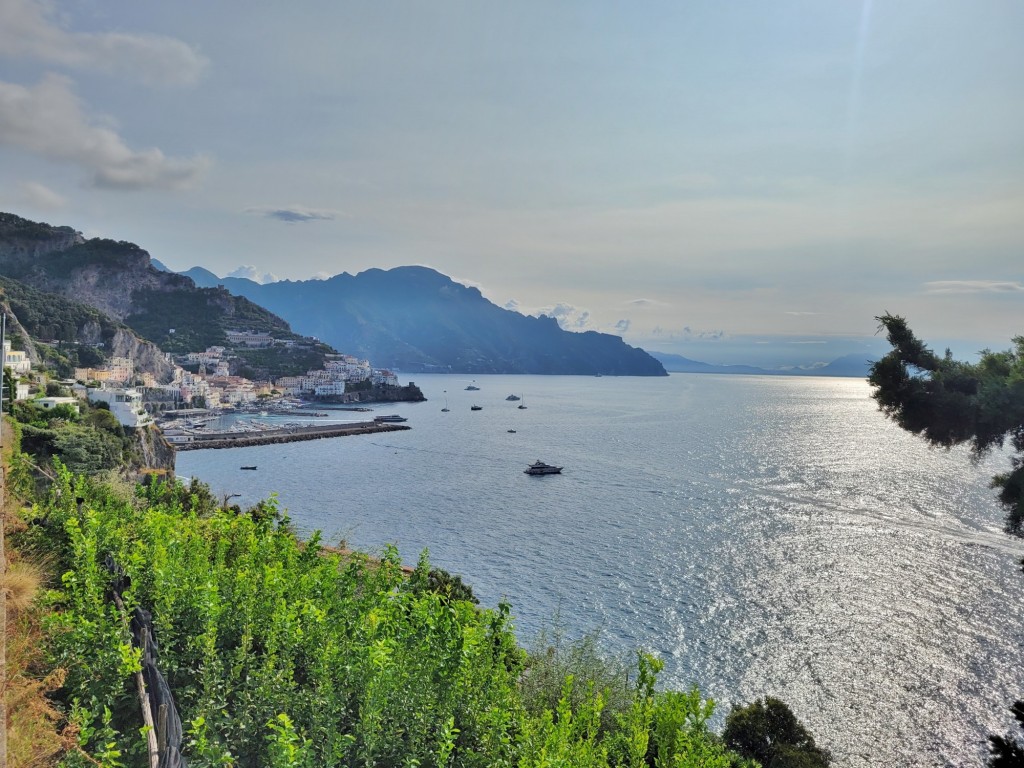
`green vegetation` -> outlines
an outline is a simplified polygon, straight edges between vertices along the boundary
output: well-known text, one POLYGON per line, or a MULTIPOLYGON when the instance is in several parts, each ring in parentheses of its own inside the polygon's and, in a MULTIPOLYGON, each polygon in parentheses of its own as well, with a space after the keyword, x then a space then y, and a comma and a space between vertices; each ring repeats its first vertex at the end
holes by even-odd
POLYGON ((46 410, 29 401, 12 403, 11 412, 15 420, 11 427, 16 430, 20 440, 21 449, 43 465, 48 465, 55 459, 74 472, 89 475, 108 470, 117 470, 132 462, 134 454, 134 443, 109 409, 89 407, 87 403, 80 403, 81 415, 71 406, 62 404, 46 410))
POLYGON ((68 376, 73 368, 98 365, 105 360, 104 352, 93 344, 109 344, 117 330, 124 327, 99 310, 52 293, 41 291, 6 277, 0 277, 0 298, 31 338, 58 341, 57 348, 37 343, 36 350, 68 376))
MULTIPOLYGON (((46 670, 56 682, 51 698, 69 719, 62 736, 76 745, 64 754, 62 766, 141 765, 146 749, 133 678, 141 661, 111 590, 120 587, 126 612, 140 606, 152 613, 159 646, 158 666, 166 677, 183 720, 183 750, 193 768, 220 766, 359 766, 676 767, 732 768, 757 765, 735 754, 707 726, 715 706, 697 692, 656 691, 661 662, 643 653, 629 683, 624 669, 603 659, 591 642, 563 643, 528 655, 515 643, 508 604, 484 610, 454 588, 451 576, 431 568, 425 552, 413 573, 405 573, 394 548, 377 558, 325 551, 318 536, 300 542, 270 499, 247 512, 224 508, 205 486, 159 483, 132 489, 77 477, 57 464, 55 483, 24 512, 26 525, 14 538, 23 553, 46 553, 59 578, 37 603, 45 612, 46 670)), ((25 494, 35 493, 24 461, 16 461, 11 476, 25 494)))
MULTIPOLYGON (((938 356, 913 334, 904 318, 887 314, 878 318, 893 348, 891 352, 873 365, 869 380, 875 388, 873 395, 882 411, 904 429, 921 436, 932 445, 947 447, 967 443, 977 458, 1008 441, 1013 449, 1010 471, 996 475, 991 485, 999 490, 998 499, 1007 511, 1005 529, 1013 536, 1024 537, 1024 335, 1013 338, 1015 349, 1000 352, 982 351, 979 363, 971 364, 954 360, 948 350, 943 358, 938 356)), ((995 768, 1024 767, 1024 743, 1012 736, 991 736, 990 743, 992 756, 989 765, 995 768)), ((1019 725, 1024 729, 1024 701, 1016 701, 1011 709, 1019 725)))
POLYGON ((828 768, 831 762, 830 753, 816 746, 813 736, 799 721, 785 703, 775 697, 765 697, 745 706, 734 706, 728 716, 722 737, 726 744, 740 754, 759 761, 764 768, 828 768))
MULTIPOLYGON (((239 355, 242 361, 236 371, 238 375, 254 380, 276 379, 282 376, 296 376, 305 374, 309 370, 323 368, 326 356, 334 351, 322 343, 305 340, 302 345, 290 347, 283 346, 249 349, 236 349, 235 354, 239 355)), ((291 334, 279 335, 283 338, 291 338, 291 334)))

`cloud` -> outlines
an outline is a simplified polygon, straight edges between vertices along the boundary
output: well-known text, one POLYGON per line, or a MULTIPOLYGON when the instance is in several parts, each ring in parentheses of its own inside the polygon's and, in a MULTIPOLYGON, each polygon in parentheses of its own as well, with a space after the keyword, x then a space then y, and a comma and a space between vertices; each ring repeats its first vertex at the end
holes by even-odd
POLYGON ((682 328, 680 336, 684 339, 689 340, 706 340, 717 341, 728 337, 728 334, 723 330, 709 330, 699 329, 695 330, 687 326, 682 328))
POLYGON ((515 312, 520 312, 520 302, 513 298, 506 302, 503 306, 504 309, 515 312))
POLYGON ((224 276, 248 279, 260 284, 267 284, 277 282, 281 279, 272 273, 260 273, 254 265, 243 265, 224 276))
POLYGON ((26 205, 43 210, 58 210, 65 206, 66 200, 60 195, 39 182, 25 182, 21 184, 22 200, 26 205))
POLYGON ((628 319, 620 319, 614 326, 616 331, 621 334, 625 334, 628 332, 632 322, 628 319))
POLYGON ((336 213, 331 211, 314 209, 296 205, 279 208, 249 208, 245 212, 292 224, 323 220, 332 220, 336 218, 336 213))
POLYGON ((50 4, 39 0, 0 0, 0 55, 35 59, 52 65, 124 75, 155 85, 186 85, 196 82, 209 61, 192 47, 177 39, 156 35, 117 33, 83 33, 66 31, 56 17, 50 4))
POLYGON ((553 317, 561 328, 565 330, 582 330, 589 325, 591 316, 589 311, 566 303, 559 303, 552 307, 538 310, 536 314, 553 317))
POLYGON ((1007 293, 1024 292, 1024 284, 1012 281, 970 280, 960 281, 932 281, 924 284, 926 293, 935 294, 966 294, 989 293, 1007 293))
POLYGON ((47 75, 34 89, 0 81, 0 143, 28 151, 50 160, 69 162, 85 168, 91 175, 91 184, 96 187, 123 189, 139 189, 148 188, 171 189, 187 187, 199 178, 210 162, 205 157, 171 158, 156 148, 139 151, 130 149, 115 131, 92 120, 85 115, 68 79, 57 75, 47 75))
POLYGON ((640 308, 649 307, 662 307, 671 306, 668 303, 656 300, 645 298, 637 298, 626 302, 627 305, 640 308))

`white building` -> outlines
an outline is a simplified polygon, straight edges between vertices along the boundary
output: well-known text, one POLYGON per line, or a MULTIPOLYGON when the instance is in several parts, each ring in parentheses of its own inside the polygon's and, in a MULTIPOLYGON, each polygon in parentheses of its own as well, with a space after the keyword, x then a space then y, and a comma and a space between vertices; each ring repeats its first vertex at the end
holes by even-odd
POLYGON ((17 350, 12 350, 10 339, 5 339, 3 344, 4 366, 11 369, 14 374, 24 374, 31 372, 31 363, 25 351, 17 350))
POLYGON ((45 410, 49 410, 60 405, 68 405, 72 407, 76 413, 80 413, 78 399, 74 397, 42 397, 33 402, 45 410))
POLYGON ((143 409, 141 393, 135 389, 106 389, 92 388, 88 390, 89 402, 103 402, 108 404, 110 410, 123 426, 134 428, 142 427, 153 423, 153 418, 143 409))

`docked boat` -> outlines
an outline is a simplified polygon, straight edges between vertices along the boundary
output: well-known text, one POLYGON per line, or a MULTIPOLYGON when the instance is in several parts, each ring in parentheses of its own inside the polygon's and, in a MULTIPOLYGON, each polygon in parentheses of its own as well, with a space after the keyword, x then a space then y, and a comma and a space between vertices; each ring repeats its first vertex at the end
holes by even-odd
POLYGON ((482 410, 482 406, 477 405, 473 405, 472 407, 471 405, 471 411, 478 411, 482 410))
POLYGON ((551 465, 550 465, 538 460, 533 463, 524 471, 526 474, 535 475, 560 474, 563 468, 551 465))
POLYGON ((505 399, 507 400, 505 401, 518 401, 522 399, 520 397, 513 394, 509 394, 505 399))
POLYGON ((407 421, 409 419, 396 414, 374 417, 374 422, 387 423, 399 423, 407 421))

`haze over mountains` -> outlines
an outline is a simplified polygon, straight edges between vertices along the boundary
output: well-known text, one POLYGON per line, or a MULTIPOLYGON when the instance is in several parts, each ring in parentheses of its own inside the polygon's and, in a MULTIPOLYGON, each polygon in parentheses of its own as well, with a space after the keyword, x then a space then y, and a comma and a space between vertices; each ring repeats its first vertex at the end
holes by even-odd
POLYGON ((479 292, 429 268, 416 266, 366 270, 356 275, 344 273, 322 280, 259 282, 243 277, 220 277, 201 267, 175 274, 134 243, 85 237, 72 228, 28 221, 12 214, 0 214, 0 275, 23 282, 36 290, 59 294, 99 309, 166 351, 197 351, 223 342, 230 328, 256 330, 284 337, 316 337, 325 347, 290 353, 296 360, 276 360, 270 368, 311 365, 330 348, 372 360, 374 364, 407 372, 612 375, 666 375, 666 370, 683 372, 865 376, 869 365, 865 355, 850 355, 826 366, 779 369, 708 364, 675 355, 652 353, 627 345, 620 337, 595 331, 571 332, 561 328, 555 318, 528 316, 493 304, 479 292))
POLYGON ((286 319, 297 332, 314 336, 339 349, 403 371, 524 374, 665 375, 664 367, 644 351, 625 344, 620 337, 596 332, 571 333, 562 329, 554 318, 526 316, 497 306, 483 297, 478 289, 468 287, 426 267, 408 266, 387 270, 371 269, 354 276, 345 272, 325 280, 285 281, 262 285, 244 278, 220 278, 199 267, 183 273, 203 287, 222 286, 234 294, 243 296, 286 319))
MULTIPOLYGON (((573 333, 562 330, 554 319, 529 317, 495 306, 478 292, 423 267, 404 267, 386 271, 372 269, 354 277, 343 273, 328 280, 260 285, 244 278, 219 278, 202 269, 183 276, 154 266, 147 252, 133 243, 98 238, 87 239, 74 229, 30 221, 12 214, 0 214, 0 274, 46 292, 62 295, 101 310, 167 351, 203 351, 207 346, 226 343, 226 332, 232 329, 271 333, 275 338, 295 339, 296 335, 313 336, 343 352, 370 359, 375 365, 414 371, 545 374, 666 375, 663 366, 644 351, 625 344, 620 337, 593 332, 573 333), (294 322, 267 308, 267 304, 281 308, 294 322)), ((317 350, 307 344, 289 349, 293 361, 274 360, 266 369, 292 364, 300 366, 331 349, 317 350)), ((83 330, 69 327, 62 331, 69 342, 81 339, 83 330)))

